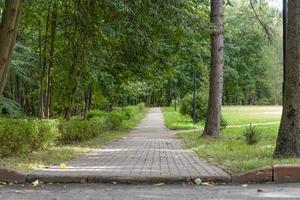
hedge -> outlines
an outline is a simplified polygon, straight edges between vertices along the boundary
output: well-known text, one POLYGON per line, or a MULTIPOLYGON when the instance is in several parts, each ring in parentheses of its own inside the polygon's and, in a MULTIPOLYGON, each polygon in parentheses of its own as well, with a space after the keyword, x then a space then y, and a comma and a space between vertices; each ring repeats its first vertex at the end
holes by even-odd
POLYGON ((144 107, 143 103, 136 106, 130 106, 120 109, 115 109, 109 113, 97 110, 93 110, 89 112, 86 119, 76 118, 72 118, 69 120, 51 120, 23 119, 16 119, 0 118, 0 157, 5 157, 14 155, 25 154, 34 151, 48 148, 51 146, 59 144, 71 144, 88 140, 100 135, 103 131, 120 128, 123 122, 130 119, 140 112, 141 112, 144 107))

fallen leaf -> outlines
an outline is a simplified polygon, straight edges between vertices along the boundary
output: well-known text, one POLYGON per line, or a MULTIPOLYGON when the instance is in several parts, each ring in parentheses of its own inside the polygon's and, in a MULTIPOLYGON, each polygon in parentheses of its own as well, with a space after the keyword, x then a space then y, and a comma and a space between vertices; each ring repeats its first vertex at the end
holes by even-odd
POLYGON ((66 164, 64 163, 60 163, 60 168, 64 169, 65 167, 66 169, 66 164))
POLYGON ((82 183, 80 184, 85 184, 86 183, 86 179, 82 179, 80 182, 82 183))
POLYGON ((257 192, 263 192, 263 190, 261 189, 257 189, 257 192))
POLYGON ((36 180, 32 182, 31 185, 33 186, 37 186, 39 184, 39 180, 36 180))
POLYGON ((197 178, 194 180, 195 184, 200 185, 202 182, 203 181, 199 178, 197 178))
POLYGON ((207 186, 215 186, 215 183, 213 182, 205 182, 203 183, 202 184, 202 185, 207 186))
POLYGON ((164 183, 156 183, 158 184, 154 184, 154 186, 162 186, 166 184, 164 183))

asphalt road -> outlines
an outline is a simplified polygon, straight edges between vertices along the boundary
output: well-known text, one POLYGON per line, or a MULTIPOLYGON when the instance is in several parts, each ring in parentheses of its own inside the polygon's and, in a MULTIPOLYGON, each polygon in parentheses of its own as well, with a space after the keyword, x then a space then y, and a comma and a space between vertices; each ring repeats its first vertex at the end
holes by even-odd
POLYGON ((222 199, 231 200, 240 199, 244 200, 251 199, 300 199, 300 184, 280 184, 248 185, 247 186, 237 185, 208 186, 186 185, 175 184, 173 185, 133 185, 117 184, 113 185, 109 184, 70 184, 66 185, 62 184, 51 185, 46 185, 33 186, 29 185, 1 185, 0 190, 0 199, 3 200, 70 200, 129 200, 146 200, 150 199, 157 200, 184 200, 189 199, 193 200, 212 199, 222 199))

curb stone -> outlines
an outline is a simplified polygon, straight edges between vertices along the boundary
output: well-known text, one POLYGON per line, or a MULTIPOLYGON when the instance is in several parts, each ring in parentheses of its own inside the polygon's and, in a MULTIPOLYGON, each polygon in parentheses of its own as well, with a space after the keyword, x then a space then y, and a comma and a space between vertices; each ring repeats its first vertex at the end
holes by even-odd
POLYGON ((300 182, 300 164, 282 164, 280 165, 273 165, 273 181, 277 183, 292 182, 300 182))
POLYGON ((26 182, 27 174, 22 173, 12 170, 4 168, 0 168, 0 180, 1 182, 14 183, 24 183, 26 182))
POLYGON ((91 183, 110 183, 114 182, 121 183, 158 183, 162 182, 167 183, 172 183, 193 182, 195 179, 200 178, 202 182, 230 183, 265 183, 269 182, 280 183, 296 182, 300 182, 300 164, 275 164, 277 165, 263 167, 263 168, 256 169, 232 175, 232 178, 224 177, 165 177, 161 176, 155 177, 116 177, 96 175, 76 175, 78 174, 70 175, 65 175, 59 174, 53 175, 49 175, 34 173, 29 173, 27 174, 4 168, 0 168, 0 182, 17 183, 30 183, 36 180, 47 183, 91 183))
POLYGON ((236 183, 255 182, 255 183, 272 182, 273 178, 273 170, 272 166, 267 166, 267 167, 256 169, 233 175, 233 182, 236 183))

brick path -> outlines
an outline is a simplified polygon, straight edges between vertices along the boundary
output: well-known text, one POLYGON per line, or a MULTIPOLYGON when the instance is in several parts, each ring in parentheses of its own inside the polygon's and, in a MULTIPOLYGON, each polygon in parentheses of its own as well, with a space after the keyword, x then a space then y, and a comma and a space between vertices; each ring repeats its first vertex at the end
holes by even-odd
POLYGON ((206 180, 227 182, 231 179, 230 175, 217 166, 210 165, 200 158, 199 158, 190 150, 183 149, 181 142, 174 137, 174 132, 166 129, 163 123, 163 116, 160 108, 150 108, 146 117, 137 127, 132 130, 128 136, 120 140, 112 142, 100 149, 95 150, 84 156, 68 162, 66 168, 62 169, 57 166, 54 166, 31 173, 28 177, 29 181, 38 179, 45 182, 77 182, 83 180, 90 182, 109 182, 113 181, 120 182, 158 182, 165 181, 169 182, 180 181, 190 181, 196 178, 200 178, 206 180))

